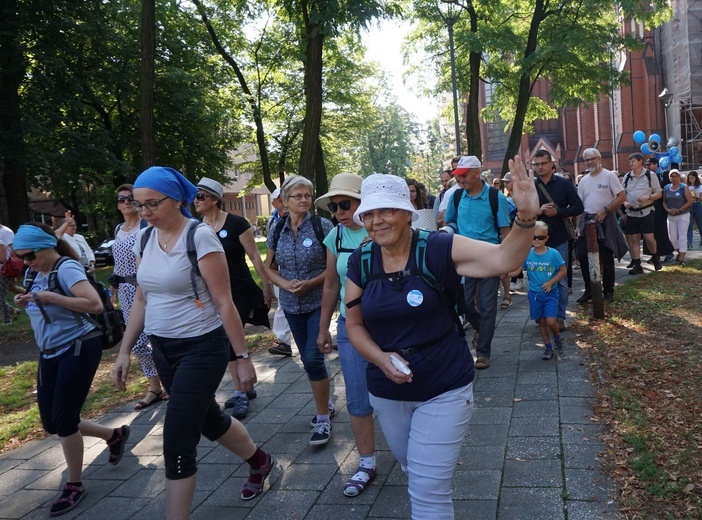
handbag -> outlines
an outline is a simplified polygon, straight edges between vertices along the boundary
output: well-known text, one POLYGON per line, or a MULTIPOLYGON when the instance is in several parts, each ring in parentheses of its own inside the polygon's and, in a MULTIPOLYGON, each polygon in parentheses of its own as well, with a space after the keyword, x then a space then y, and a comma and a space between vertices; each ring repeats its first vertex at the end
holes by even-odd
POLYGON ((11 278, 19 277, 22 272, 24 268, 24 262, 14 255, 11 255, 2 265, 0 272, 4 277, 11 278))
MULTIPOLYGON (((575 226, 570 217, 563 217, 563 221, 568 234, 569 240, 574 240, 576 237, 576 233, 575 226)), ((551 203, 555 205, 555 203, 543 184, 539 183, 537 185, 540 189, 544 195, 549 201, 551 203)))

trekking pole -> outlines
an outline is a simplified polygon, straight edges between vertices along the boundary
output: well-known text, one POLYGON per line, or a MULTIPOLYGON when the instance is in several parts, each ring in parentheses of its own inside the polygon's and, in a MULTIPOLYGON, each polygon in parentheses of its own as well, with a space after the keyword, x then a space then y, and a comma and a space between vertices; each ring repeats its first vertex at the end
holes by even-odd
POLYGON ((590 290, 592 301, 593 317, 597 319, 604 319, 604 303, 601 283, 602 278, 598 244, 597 229, 594 219, 586 220, 585 227, 585 232, 588 258, 590 275, 590 290))

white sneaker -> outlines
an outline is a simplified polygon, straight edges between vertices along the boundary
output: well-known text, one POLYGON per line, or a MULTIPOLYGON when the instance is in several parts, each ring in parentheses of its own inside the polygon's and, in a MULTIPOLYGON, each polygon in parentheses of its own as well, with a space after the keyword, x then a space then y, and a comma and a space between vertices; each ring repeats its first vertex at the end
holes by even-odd
POLYGON ((523 290, 525 287, 525 283, 523 279, 518 279, 518 281, 516 283, 517 289, 515 290, 523 290))
POLYGON ((517 283, 513 282, 510 282, 510 286, 509 287, 510 291, 516 291, 517 289, 517 283))

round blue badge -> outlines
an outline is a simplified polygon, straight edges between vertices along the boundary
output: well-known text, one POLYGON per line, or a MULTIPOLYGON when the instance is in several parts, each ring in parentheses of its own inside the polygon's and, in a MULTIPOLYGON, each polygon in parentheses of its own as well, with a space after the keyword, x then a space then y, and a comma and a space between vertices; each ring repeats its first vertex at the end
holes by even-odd
POLYGON ((223 229, 219 231, 219 236, 222 238, 226 238, 228 235, 228 231, 223 229))
POLYGON ((413 307, 417 307, 421 305, 424 297, 421 291, 417 290, 411 290, 407 295, 407 301, 409 305, 413 307))
POLYGON ((305 238, 303 242, 303 246, 307 248, 311 247, 313 243, 312 239, 308 237, 309 238, 305 238))

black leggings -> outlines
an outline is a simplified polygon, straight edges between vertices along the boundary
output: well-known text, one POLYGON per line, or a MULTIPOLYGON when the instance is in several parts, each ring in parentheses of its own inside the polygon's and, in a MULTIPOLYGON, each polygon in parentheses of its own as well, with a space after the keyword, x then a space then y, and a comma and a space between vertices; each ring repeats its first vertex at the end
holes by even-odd
POLYGON ((60 355, 47 359, 40 355, 37 379, 37 401, 43 427, 49 434, 56 434, 60 437, 67 437, 77 432, 80 420, 80 414, 102 356, 101 338, 97 337, 82 342, 80 355, 75 355, 75 345, 60 355))
POLYGON ((227 368, 231 348, 223 329, 219 328, 195 338, 166 338, 150 335, 154 359, 160 379, 169 396, 165 418, 163 436, 166 477, 171 480, 187 478, 197 473, 196 455, 201 434, 210 440, 215 441, 227 432, 232 422, 231 418, 224 414, 215 400, 215 393, 227 368))

